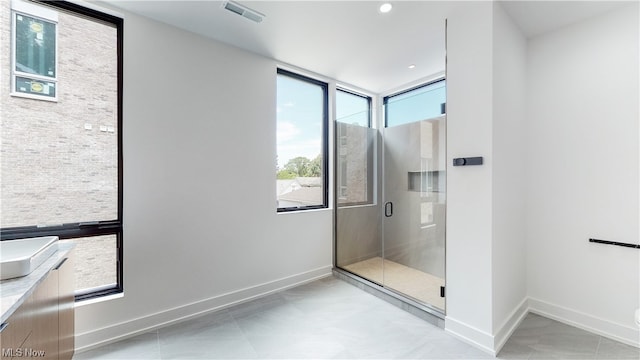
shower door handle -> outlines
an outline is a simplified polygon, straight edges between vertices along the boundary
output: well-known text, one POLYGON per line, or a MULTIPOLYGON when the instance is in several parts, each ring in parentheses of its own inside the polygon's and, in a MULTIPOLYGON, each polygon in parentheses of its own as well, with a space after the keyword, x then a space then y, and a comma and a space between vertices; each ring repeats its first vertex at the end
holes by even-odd
POLYGON ((391 217, 393 214, 393 203, 391 202, 386 202, 384 206, 384 213, 385 217, 391 217))

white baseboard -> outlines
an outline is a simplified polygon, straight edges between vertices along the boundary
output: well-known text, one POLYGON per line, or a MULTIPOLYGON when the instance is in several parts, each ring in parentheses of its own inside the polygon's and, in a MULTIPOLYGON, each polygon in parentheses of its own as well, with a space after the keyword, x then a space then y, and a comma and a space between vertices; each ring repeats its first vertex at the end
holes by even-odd
POLYGON ((445 331, 465 342, 491 355, 495 356, 497 353, 494 348, 494 336, 481 330, 446 315, 445 320, 445 331))
POLYGON ((500 351, 505 344, 513 333, 522 322, 526 316, 529 312, 528 298, 525 297, 521 302, 512 312, 498 329, 494 336, 494 347, 496 355, 500 351))
POLYGON ((524 299, 512 312, 496 332, 492 335, 460 321, 447 316, 445 320, 445 330, 453 335, 477 348, 495 356, 501 349, 529 312, 543 316, 602 336, 623 343, 640 348, 640 329, 631 327, 616 323, 574 310, 529 297, 524 299))
POLYGON ((529 297, 529 311, 536 314, 591 332, 623 343, 640 348, 640 329, 613 322, 571 309, 529 297))
POLYGON ((75 335, 76 353, 89 350, 166 326, 226 308, 280 291, 307 283, 325 277, 332 275, 332 265, 319 268, 254 286, 219 295, 211 298, 177 307, 145 316, 75 335))
POLYGON ((445 322, 445 330, 462 340, 475 347, 491 355, 496 356, 512 334, 524 319, 528 312, 528 299, 524 298, 520 303, 510 314, 494 334, 490 334, 450 317, 446 317, 445 322))

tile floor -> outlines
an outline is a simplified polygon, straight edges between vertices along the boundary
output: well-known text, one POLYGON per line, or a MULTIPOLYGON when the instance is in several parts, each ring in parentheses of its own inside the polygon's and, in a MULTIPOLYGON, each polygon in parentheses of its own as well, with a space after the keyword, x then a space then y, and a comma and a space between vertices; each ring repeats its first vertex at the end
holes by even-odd
MULTIPOLYGON (((332 277, 317 281, 198 318, 153 331, 76 355, 73 359, 244 359, 267 358, 274 359, 310 358, 321 359, 489 359, 493 357, 472 347, 448 334, 441 329, 347 283, 332 277)), ((640 350, 530 313, 497 357, 501 359, 640 359, 640 350)))

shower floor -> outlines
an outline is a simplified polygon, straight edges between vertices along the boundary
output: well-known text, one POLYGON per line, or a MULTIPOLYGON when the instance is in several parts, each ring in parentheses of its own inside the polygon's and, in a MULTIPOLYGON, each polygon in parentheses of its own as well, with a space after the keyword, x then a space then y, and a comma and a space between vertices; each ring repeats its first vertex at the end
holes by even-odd
POLYGON ((445 298, 440 297, 440 287, 445 285, 444 279, 435 276, 395 262, 377 257, 369 259, 345 266, 342 268, 362 277, 404 294, 422 302, 434 306, 439 309, 444 311, 445 307, 445 298))

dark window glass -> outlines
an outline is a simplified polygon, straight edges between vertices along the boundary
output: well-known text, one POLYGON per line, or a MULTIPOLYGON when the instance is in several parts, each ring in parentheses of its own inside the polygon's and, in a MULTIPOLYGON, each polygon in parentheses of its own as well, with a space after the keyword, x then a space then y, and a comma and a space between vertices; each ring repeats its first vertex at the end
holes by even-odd
POLYGON ((53 82, 38 80, 17 76, 16 75, 15 87, 15 91, 21 93, 50 97, 55 98, 56 94, 56 84, 53 82))
POLYGON ((56 77, 56 24, 51 22, 19 13, 15 13, 15 49, 16 53, 15 70, 20 72, 54 78, 56 77))

